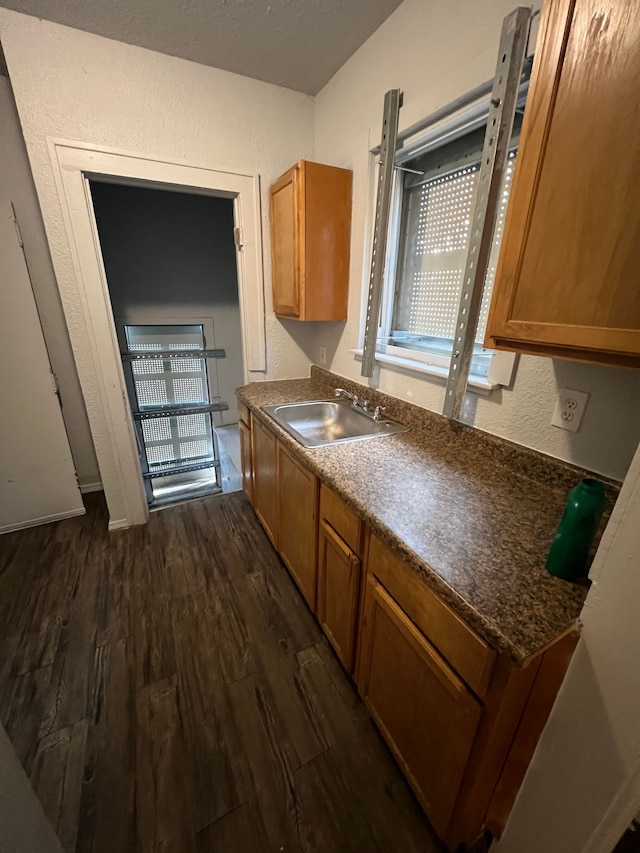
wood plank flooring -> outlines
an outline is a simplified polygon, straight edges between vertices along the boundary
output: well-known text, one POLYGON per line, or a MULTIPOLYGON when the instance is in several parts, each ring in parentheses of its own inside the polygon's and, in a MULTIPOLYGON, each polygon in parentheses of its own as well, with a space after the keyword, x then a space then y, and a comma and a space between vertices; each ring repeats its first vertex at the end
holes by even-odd
POLYGON ((162 851, 166 853, 373 852, 431 853, 442 849, 353 688, 263 532, 242 492, 194 501, 152 514, 147 526, 109 534, 102 495, 87 495, 88 515, 0 537, 0 716, 44 808, 66 851, 162 851))

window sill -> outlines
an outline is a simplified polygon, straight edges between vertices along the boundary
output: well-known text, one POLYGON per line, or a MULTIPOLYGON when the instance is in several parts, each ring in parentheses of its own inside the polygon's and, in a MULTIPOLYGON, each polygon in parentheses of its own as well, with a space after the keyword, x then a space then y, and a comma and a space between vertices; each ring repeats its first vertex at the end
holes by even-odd
MULTIPOLYGON (((449 373, 448 368, 428 364, 407 358, 389 355, 382 353, 375 353, 375 359, 376 363, 409 372, 425 375, 441 379, 446 383, 449 373)), ((468 390, 481 395, 487 396, 494 390, 500 387, 502 383, 492 382, 484 378, 470 377, 468 381, 468 390)), ((363 350, 351 348, 350 352, 354 353, 356 361, 362 361, 363 350)))

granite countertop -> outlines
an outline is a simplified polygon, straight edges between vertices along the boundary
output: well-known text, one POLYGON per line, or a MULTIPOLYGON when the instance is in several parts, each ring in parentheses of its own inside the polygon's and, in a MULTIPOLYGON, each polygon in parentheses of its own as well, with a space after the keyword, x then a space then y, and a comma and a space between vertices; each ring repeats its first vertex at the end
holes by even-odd
MULTIPOLYGON (((314 366, 309 379, 253 383, 237 389, 237 397, 277 434, 279 439, 368 523, 377 535, 404 558, 441 597, 493 647, 520 666, 577 622, 589 584, 568 583, 549 575, 544 566, 550 544, 562 514, 569 490, 588 472, 352 382, 314 366), (261 406, 314 399, 329 399, 338 385, 387 407, 386 414, 412 428, 408 433, 318 448, 304 448, 262 411, 261 406)), ((610 511, 620 485, 606 481, 610 511)))

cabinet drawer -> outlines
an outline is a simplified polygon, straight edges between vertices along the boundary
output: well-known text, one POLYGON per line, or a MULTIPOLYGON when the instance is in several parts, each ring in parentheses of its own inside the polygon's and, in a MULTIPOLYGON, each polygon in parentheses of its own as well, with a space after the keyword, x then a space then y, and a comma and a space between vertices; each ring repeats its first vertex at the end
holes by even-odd
POLYGON ((357 556, 362 557, 362 522, 358 517, 345 503, 323 484, 321 488, 320 501, 320 518, 326 521, 357 556))
POLYGON ((387 548, 376 536, 372 534, 369 549, 368 572, 377 578, 406 613, 476 694, 481 697, 486 693, 494 663, 496 654, 482 639, 427 586, 407 563, 387 548))
POLYGON ((237 405, 238 411, 239 420, 244 423, 247 427, 251 427, 250 414, 249 409, 242 403, 239 400, 237 405))

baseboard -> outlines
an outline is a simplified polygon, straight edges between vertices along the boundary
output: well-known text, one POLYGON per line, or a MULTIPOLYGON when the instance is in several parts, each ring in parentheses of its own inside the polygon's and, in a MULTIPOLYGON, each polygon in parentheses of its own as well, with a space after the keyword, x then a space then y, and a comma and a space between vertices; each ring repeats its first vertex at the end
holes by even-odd
POLYGON ((98 481, 92 481, 84 483, 80 482, 79 485, 80 491, 82 494, 94 492, 103 490, 103 486, 102 483, 99 479, 98 481))
POLYGON ((130 522, 125 518, 122 519, 110 520, 108 524, 108 528, 109 532, 124 529, 131 527, 130 522))
POLYGON ((0 526, 0 534, 12 532, 57 521, 76 516, 84 515, 87 512, 83 506, 81 509, 54 514, 37 518, 11 525, 0 526))

